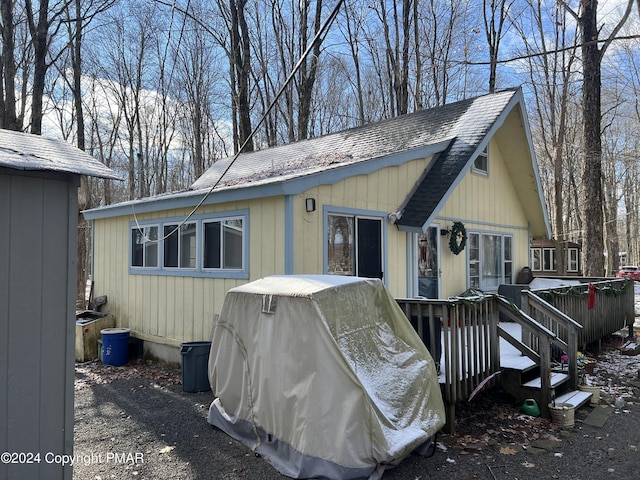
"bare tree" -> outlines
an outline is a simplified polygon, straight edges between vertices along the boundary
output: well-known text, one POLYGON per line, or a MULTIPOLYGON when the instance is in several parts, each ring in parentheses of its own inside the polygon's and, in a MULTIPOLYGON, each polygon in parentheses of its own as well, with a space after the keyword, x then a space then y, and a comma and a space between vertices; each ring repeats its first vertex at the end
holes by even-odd
POLYGON ((390 105, 392 117, 408 113, 409 97, 409 79, 410 45, 412 38, 411 31, 413 18, 411 14, 412 10, 412 0, 402 0, 392 3, 389 9, 386 0, 379 0, 373 7, 382 26, 386 68, 386 77, 389 84, 389 92, 393 95, 393 100, 390 105))
POLYGON ((251 54, 249 32, 249 26, 247 22, 246 10, 247 0, 216 0, 219 13, 225 24, 228 37, 220 34, 216 37, 219 43, 225 50, 229 59, 229 65, 234 151, 239 151, 244 144, 243 151, 254 151, 253 141, 250 135, 252 130, 251 113, 251 106, 249 93, 251 74, 251 54))
POLYGON ((601 94, 601 69, 603 57, 607 49, 630 15, 634 0, 629 0, 625 11, 620 20, 605 40, 600 43, 599 38, 601 29, 597 21, 598 0, 580 0, 578 12, 567 7, 567 11, 574 17, 578 24, 581 32, 582 70, 583 74, 582 91, 584 158, 583 183, 585 191, 590 193, 584 207, 585 247, 585 274, 589 276, 602 276, 605 272, 604 254, 603 209, 605 202, 602 184, 603 171, 602 167, 601 94))
POLYGON ((22 128, 22 123, 18 118, 16 112, 16 88, 15 84, 16 68, 14 53, 15 48, 14 37, 14 25, 13 0, 0 0, 0 11, 2 23, 2 61, 0 65, 3 83, 0 86, 2 93, 0 97, 0 127, 7 129, 20 131, 22 128))
POLYGON ((43 99, 45 87, 45 81, 47 72, 50 67, 62 53, 62 49, 53 53, 50 48, 53 39, 58 33, 62 25, 61 18, 69 5, 73 0, 66 0, 55 5, 55 10, 49 10, 49 0, 39 0, 37 12, 34 8, 32 0, 25 0, 25 9, 34 55, 34 66, 31 97, 31 133, 41 134, 43 113, 43 99))
POLYGON ((110 22, 103 32, 104 51, 108 53, 99 61, 100 75, 108 81, 111 97, 117 99, 123 118, 125 138, 117 138, 125 145, 124 150, 128 159, 128 186, 130 199, 145 195, 146 180, 145 159, 143 155, 144 143, 141 117, 144 98, 144 73, 148 66, 152 35, 156 31, 155 18, 152 10, 146 10, 137 5, 128 10, 125 5, 121 5, 122 10, 110 10, 110 22))
POLYGON ((308 136, 312 95, 317 73, 318 64, 321 52, 321 42, 318 42, 314 45, 310 60, 302 55, 308 44, 310 39, 318 33, 321 27, 323 0, 317 0, 315 3, 315 8, 313 16, 313 25, 312 34, 310 35, 309 30, 310 0, 305 0, 298 3, 300 7, 299 30, 298 56, 301 60, 297 84, 299 105, 298 126, 298 139, 306 139, 308 136))
POLYGON ((505 22, 508 22, 509 11, 515 0, 483 0, 483 15, 485 32, 489 49, 489 90, 492 94, 496 90, 497 74, 497 69, 499 57, 499 50, 502 39, 505 34, 505 22))
POLYGON ((472 10, 467 0, 452 0, 447 6, 436 0, 429 0, 421 10, 422 14, 417 27, 418 37, 421 43, 421 47, 417 54, 422 56, 418 57, 420 64, 424 64, 424 75, 416 78, 420 108, 444 105, 453 98, 457 99, 466 97, 468 68, 466 64, 474 53, 471 44, 474 32, 480 29, 470 29, 466 24, 467 12, 472 10))
MULTIPOLYGON (((577 38, 567 30, 567 13, 552 6, 549 10, 540 2, 529 0, 527 12, 520 12, 513 20, 521 37, 529 64, 530 83, 534 98, 537 130, 540 140, 540 152, 539 161, 551 165, 553 188, 550 188, 555 238, 557 242, 556 269, 560 275, 566 274, 566 251, 567 231, 565 211, 565 192, 569 190, 566 173, 572 169, 566 167, 567 131, 570 113, 570 100, 576 94, 571 90, 576 74, 574 64, 577 59, 577 38)), ((492 71, 495 65, 491 62, 492 71)))
MULTIPOLYGON (((185 19, 184 29, 191 33, 181 36, 174 47, 175 54, 177 83, 176 90, 184 110, 183 122, 184 134, 184 140, 190 149, 190 156, 192 168, 192 181, 200 177, 216 158, 226 153, 224 149, 224 142, 216 140, 216 127, 212 117, 214 106, 214 100, 215 88, 217 81, 216 71, 221 64, 212 45, 213 40, 199 23, 195 21, 190 16, 185 19)), ((204 9, 195 12, 204 16, 204 9)))
POLYGON ((353 64, 353 70, 355 75, 355 79, 351 78, 350 72, 346 71, 346 75, 349 81, 355 87, 355 95, 357 100, 358 124, 362 126, 365 122, 364 100, 362 72, 362 68, 360 56, 360 44, 366 17, 362 14, 362 10, 357 7, 358 3, 357 0, 345 1, 344 14, 345 21, 339 27, 348 46, 353 64))

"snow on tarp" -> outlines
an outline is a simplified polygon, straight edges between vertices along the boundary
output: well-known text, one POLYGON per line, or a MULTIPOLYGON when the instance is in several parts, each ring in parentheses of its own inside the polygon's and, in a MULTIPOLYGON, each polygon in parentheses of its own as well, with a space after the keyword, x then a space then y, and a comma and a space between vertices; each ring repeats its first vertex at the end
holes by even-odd
POLYGON ((444 408, 433 359, 397 304, 380 280, 333 276, 272 276, 230 290, 214 328, 209 367, 210 382, 216 398, 210 408, 208 421, 263 455, 283 474, 296 478, 362 479, 380 478, 387 466, 396 464, 413 451, 425 447, 445 423, 444 408))

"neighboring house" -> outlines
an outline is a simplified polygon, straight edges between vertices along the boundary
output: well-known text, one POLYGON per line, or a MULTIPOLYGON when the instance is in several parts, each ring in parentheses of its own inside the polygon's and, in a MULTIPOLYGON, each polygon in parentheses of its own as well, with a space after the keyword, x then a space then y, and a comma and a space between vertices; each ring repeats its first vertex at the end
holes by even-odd
POLYGON ((551 236, 533 152, 522 90, 511 89, 316 138, 218 161, 186 191, 87 210, 85 217, 93 222, 94 242, 93 276, 96 295, 108 295, 108 311, 115 316, 118 326, 131 328, 132 335, 145 340, 145 353, 178 361, 181 342, 209 339, 215 315, 220 311, 226 292, 234 286, 272 274, 329 274, 380 277, 396 298, 420 296, 440 298, 457 295, 471 287, 495 292, 501 283, 512 283, 518 271, 529 264, 530 239, 551 236), (450 233, 466 233, 466 246, 455 255, 449 247, 450 233))
POLYGON ((0 431, 0 452, 5 452, 0 467, 0 479, 72 479, 72 466, 52 461, 44 455, 73 455, 74 403, 73 405, 77 246, 78 190, 80 174, 115 179, 115 174, 90 156, 65 142, 17 132, 0 130, 0 277, 0 431))
POLYGON ((566 242, 565 272, 558 272, 557 267, 557 262, 558 248, 556 240, 540 239, 533 239, 531 244, 530 253, 530 266, 533 276, 557 277, 558 276, 582 276, 581 259, 581 245, 573 242, 566 242))

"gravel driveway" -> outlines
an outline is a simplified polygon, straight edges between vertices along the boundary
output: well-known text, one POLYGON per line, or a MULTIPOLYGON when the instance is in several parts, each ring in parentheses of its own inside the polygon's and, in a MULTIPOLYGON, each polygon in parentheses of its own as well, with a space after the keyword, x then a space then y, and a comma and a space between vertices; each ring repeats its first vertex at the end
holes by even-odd
MULTIPOLYGON (((214 396, 210 393, 183 393, 180 381, 180 373, 141 363, 112 367, 95 362, 76 366, 74 480, 143 479, 242 479, 281 480, 285 479, 262 458, 257 457, 246 447, 208 424, 205 415, 214 396)), ((520 414, 508 398, 497 391, 486 392, 459 409, 456 435, 439 435, 436 454, 430 458, 411 456, 383 476, 383 480, 474 479, 559 479, 563 480, 622 479, 637 480, 640 475, 640 356, 622 356, 613 345, 597 359, 596 375, 603 386, 601 408, 609 408, 611 413, 602 428, 583 423, 594 407, 586 406, 576 411, 576 426, 564 432, 548 421, 520 414), (619 397, 624 398, 624 406, 616 409, 609 407, 619 397)))

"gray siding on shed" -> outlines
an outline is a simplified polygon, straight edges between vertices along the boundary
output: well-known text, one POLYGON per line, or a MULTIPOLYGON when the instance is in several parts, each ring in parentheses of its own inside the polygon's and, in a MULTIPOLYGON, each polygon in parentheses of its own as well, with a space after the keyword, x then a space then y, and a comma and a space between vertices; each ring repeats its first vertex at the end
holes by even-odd
POLYGON ((76 268, 77 258, 77 189, 79 177, 73 174, 47 173, 29 173, 0 168, 0 287, 0 385, 4 386, 0 392, 0 451, 38 453, 42 456, 40 464, 24 465, 0 465, 0 478, 72 479, 72 469, 44 461, 45 454, 73 454, 73 402, 76 268))

